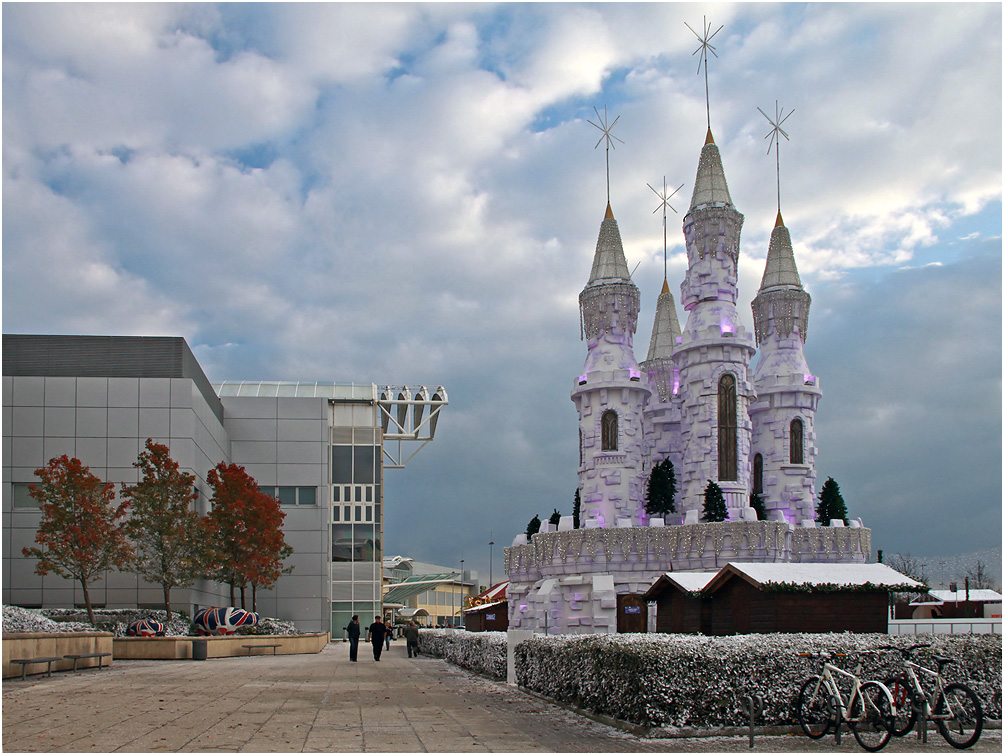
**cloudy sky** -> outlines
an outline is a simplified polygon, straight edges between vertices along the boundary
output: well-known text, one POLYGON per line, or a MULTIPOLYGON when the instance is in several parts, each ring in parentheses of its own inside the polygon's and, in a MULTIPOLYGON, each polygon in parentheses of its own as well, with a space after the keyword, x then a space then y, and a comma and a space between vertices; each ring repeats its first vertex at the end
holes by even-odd
MULTIPOLYGON (((635 344, 643 360, 663 274, 663 235, 657 199, 645 184, 683 186, 675 209, 686 211, 706 130, 705 85, 690 27, 720 26, 710 67, 711 123, 735 204, 744 216, 739 307, 748 328, 776 211, 775 154, 767 155, 768 124, 756 108, 793 110, 781 148, 781 202, 804 285, 813 297, 805 356, 825 391, 817 418, 819 480, 835 477, 852 514, 873 528, 873 547, 919 555, 947 555, 1001 544, 1001 10, 998 4, 144 4, 3 4, 3 331, 29 333, 183 335, 212 379, 314 380, 445 385, 450 397, 435 440, 403 470, 387 472, 386 553, 479 570, 501 578, 503 549, 534 514, 571 513, 577 465, 577 419, 568 394, 584 360, 576 298, 586 281, 605 204, 605 170, 594 108, 620 117, 611 163, 611 200, 644 309, 635 344)), ((670 215, 668 277, 676 296, 686 266, 680 215, 670 215)))

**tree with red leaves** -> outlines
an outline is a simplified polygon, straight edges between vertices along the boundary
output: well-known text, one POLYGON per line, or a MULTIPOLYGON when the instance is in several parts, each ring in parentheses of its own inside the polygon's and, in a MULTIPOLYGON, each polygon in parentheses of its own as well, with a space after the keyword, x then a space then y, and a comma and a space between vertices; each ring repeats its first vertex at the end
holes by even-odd
POLYGON ((51 571, 60 576, 78 581, 82 588, 89 622, 93 624, 94 619, 88 585, 111 569, 123 570, 131 564, 134 552, 127 539, 124 518, 129 504, 114 505, 114 486, 99 479, 78 459, 64 455, 50 460, 47 466, 34 472, 42 484, 29 486, 29 494, 41 504, 42 517, 34 541, 42 547, 22 548, 23 556, 37 558, 35 573, 44 576, 51 571))
POLYGON ((181 471, 178 463, 171 458, 168 447, 147 439, 146 448, 134 465, 141 473, 141 480, 135 485, 123 485, 121 493, 130 506, 130 519, 126 528, 137 548, 135 570, 148 581, 162 586, 168 621, 172 618, 171 591, 174 587, 188 588, 203 574, 207 539, 204 519, 191 507, 197 496, 194 485, 196 476, 181 471))
POLYGON ((214 491, 212 500, 213 508, 207 518, 207 525, 214 557, 213 571, 215 578, 230 585, 230 604, 236 608, 236 587, 241 589, 241 607, 246 608, 245 587, 251 583, 255 601, 257 587, 271 587, 281 574, 292 570, 283 568, 282 560, 292 554, 292 550, 285 541, 281 528, 285 516, 276 499, 261 492, 255 480, 240 465, 221 463, 207 474, 207 480, 214 491))

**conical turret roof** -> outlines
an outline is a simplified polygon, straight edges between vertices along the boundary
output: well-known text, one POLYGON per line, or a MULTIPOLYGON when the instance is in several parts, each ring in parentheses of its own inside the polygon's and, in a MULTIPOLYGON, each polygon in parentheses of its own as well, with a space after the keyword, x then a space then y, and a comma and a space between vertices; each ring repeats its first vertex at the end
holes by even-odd
POLYGON ((631 281, 630 275, 624 254, 618 226, 608 202, 604 219, 601 224, 588 285, 601 280, 616 280, 631 281))
POLYGON ((677 338, 681 336, 681 332, 675 304, 675 300, 668 286, 668 281, 664 280, 662 291, 658 298, 655 317, 647 359, 649 361, 662 357, 670 357, 677 344, 677 338))
POLYGON ((732 205, 719 150, 709 129, 707 135, 706 142, 702 150, 693 192, 690 209, 705 205, 732 205))
POLYGON ((783 224, 780 212, 778 212, 777 223, 772 231, 768 254, 760 290, 775 287, 793 287, 802 288, 794 257, 789 230, 783 224))

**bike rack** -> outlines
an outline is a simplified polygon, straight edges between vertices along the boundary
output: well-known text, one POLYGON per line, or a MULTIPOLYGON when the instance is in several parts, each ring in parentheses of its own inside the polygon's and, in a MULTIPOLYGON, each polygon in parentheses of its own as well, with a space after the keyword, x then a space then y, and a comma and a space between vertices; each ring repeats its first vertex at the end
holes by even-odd
POLYGON ((763 700, 761 696, 758 695, 754 696, 747 696, 741 699, 741 704, 744 711, 749 718, 749 747, 754 749, 754 729, 756 717, 762 713, 763 707, 763 700))

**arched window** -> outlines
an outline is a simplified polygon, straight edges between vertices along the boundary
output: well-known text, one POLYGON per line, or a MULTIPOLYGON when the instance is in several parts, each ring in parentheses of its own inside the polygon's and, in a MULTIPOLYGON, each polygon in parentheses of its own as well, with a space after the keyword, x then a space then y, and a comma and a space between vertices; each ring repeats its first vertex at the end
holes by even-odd
POLYGON ((732 481, 737 480, 737 419, 736 378, 730 374, 724 374, 720 379, 718 389, 718 454, 719 480, 732 481))
POLYGON ((616 412, 612 410, 607 410, 602 414, 601 423, 601 439, 603 451, 616 451, 618 448, 618 417, 616 412))
POLYGON ((759 494, 763 494, 763 456, 758 452, 754 457, 753 464, 753 492, 759 494))
POLYGON ((791 421, 790 428, 790 464, 804 464, 804 454, 803 425, 802 420, 796 418, 791 421))

